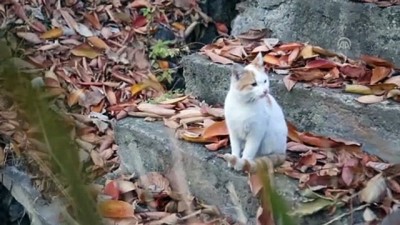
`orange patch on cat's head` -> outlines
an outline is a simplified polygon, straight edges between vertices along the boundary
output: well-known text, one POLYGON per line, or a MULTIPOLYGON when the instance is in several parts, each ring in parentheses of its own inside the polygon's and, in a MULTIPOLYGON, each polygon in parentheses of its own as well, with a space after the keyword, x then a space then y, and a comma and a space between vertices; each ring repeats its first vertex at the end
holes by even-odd
POLYGON ((252 84, 256 82, 256 78, 254 73, 251 71, 249 71, 245 70, 241 76, 237 83, 237 86, 238 90, 242 91, 245 90, 250 90, 253 88, 252 84))

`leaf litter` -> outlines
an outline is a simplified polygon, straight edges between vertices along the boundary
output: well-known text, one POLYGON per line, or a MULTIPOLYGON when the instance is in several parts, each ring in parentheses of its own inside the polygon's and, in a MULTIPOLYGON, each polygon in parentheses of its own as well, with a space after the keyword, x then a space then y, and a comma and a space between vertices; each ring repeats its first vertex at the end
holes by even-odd
MULTIPOLYGON (((15 28, 17 36, 32 44, 29 51, 25 51, 24 63, 31 63, 46 71, 42 84, 55 99, 54 103, 62 106, 65 112, 64 119, 73 125, 72 137, 76 140, 82 151, 92 159, 92 165, 85 169, 98 176, 118 167, 117 149, 111 125, 115 119, 121 119, 128 116, 139 117, 149 120, 162 120, 166 126, 175 129, 179 139, 202 144, 210 151, 217 151, 229 145, 228 134, 224 123, 223 108, 213 107, 190 96, 181 94, 170 94, 159 79, 152 74, 154 64, 150 58, 149 52, 136 50, 146 46, 149 36, 153 35, 157 24, 173 22, 169 26, 178 37, 184 35, 194 23, 209 22, 207 16, 199 10, 197 3, 184 1, 156 1, 136 0, 126 5, 125 1, 116 1, 107 5, 97 5, 94 10, 80 2, 71 8, 56 8, 44 7, 41 17, 51 18, 51 24, 45 26, 39 18, 28 19, 24 6, 17 2, 4 2, 13 21, 24 21, 28 26, 15 28), (156 12, 150 20, 142 12, 147 6, 156 12), (197 21, 190 21, 188 15, 184 15, 182 9, 190 9, 197 21), (159 9, 167 9, 168 18, 164 11, 159 9)), ((289 91, 294 88, 297 82, 307 82, 319 87, 338 88, 345 87, 345 91, 364 95, 357 99, 361 103, 370 104, 389 99, 400 102, 398 69, 391 62, 377 57, 364 55, 357 61, 312 45, 301 43, 281 43, 278 39, 268 38, 269 30, 251 30, 233 39, 225 37, 217 39, 214 43, 204 46, 200 51, 216 63, 229 64, 236 62, 249 62, 253 53, 262 52, 267 69, 285 75, 284 82, 289 91)), ((288 137, 289 147, 287 160, 275 171, 299 180, 299 188, 317 193, 301 210, 292 212, 298 215, 308 215, 327 208, 332 212, 340 201, 349 205, 356 197, 362 202, 379 204, 388 209, 385 214, 390 214, 392 207, 398 205, 399 182, 398 175, 389 172, 397 165, 389 165, 378 158, 363 152, 361 144, 299 131, 291 124, 288 137)), ((98 195, 105 197, 99 206, 102 214, 110 224, 127 224, 139 222, 145 224, 173 224, 192 219, 192 224, 204 222, 203 214, 209 214, 211 206, 198 204, 193 197, 181 196, 172 191, 167 180, 157 173, 149 173, 147 182, 122 178, 109 181, 98 195), (182 206, 182 199, 188 200, 196 211, 188 213, 188 209, 182 206)), ((4 123, 1 130, 14 140, 14 152, 27 148, 29 140, 34 143, 34 139, 29 139, 15 129, 19 125, 14 116, 15 108, 11 107, 2 110, 0 115, 4 123)), ((218 211, 211 210, 213 216, 219 215, 206 224, 231 224, 223 220, 218 211)), ((227 32, 226 25, 216 22, 218 31, 223 37, 227 32)), ((162 61, 157 61, 163 71, 171 65, 162 61)), ((365 216, 369 220, 379 215, 368 211, 365 216)), ((267 216, 268 210, 260 208, 259 215, 267 216)), ((28 129, 25 134, 31 135, 28 129)))

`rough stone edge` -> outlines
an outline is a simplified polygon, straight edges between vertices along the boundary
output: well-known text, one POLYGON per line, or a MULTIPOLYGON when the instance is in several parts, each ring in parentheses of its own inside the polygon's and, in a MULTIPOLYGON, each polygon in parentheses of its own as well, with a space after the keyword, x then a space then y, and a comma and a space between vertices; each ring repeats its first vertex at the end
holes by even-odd
POLYGON ((38 191, 32 186, 30 177, 25 173, 19 170, 13 166, 6 166, 0 170, 1 181, 4 186, 10 191, 12 195, 25 209, 28 213, 32 225, 56 225, 60 224, 57 217, 60 213, 59 209, 61 208, 57 201, 50 203, 43 199, 38 191))

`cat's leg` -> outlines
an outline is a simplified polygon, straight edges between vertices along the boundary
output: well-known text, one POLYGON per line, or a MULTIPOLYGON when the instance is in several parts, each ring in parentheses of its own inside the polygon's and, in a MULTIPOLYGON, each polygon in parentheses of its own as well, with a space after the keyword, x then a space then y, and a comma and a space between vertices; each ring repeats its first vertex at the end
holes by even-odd
POLYGON ((235 167, 236 170, 242 170, 245 163, 245 160, 250 161, 248 162, 253 161, 257 154, 263 138, 263 134, 260 132, 255 132, 259 130, 258 129, 254 129, 248 136, 246 140, 242 156, 241 158, 237 160, 235 167))
MULTIPOLYGON (((231 148, 231 155, 232 155, 238 159, 240 158, 241 148, 242 144, 240 143, 242 142, 236 133, 232 131, 231 133, 230 131, 229 137, 231 148)), ((233 167, 233 165, 228 160, 228 168, 233 167)))

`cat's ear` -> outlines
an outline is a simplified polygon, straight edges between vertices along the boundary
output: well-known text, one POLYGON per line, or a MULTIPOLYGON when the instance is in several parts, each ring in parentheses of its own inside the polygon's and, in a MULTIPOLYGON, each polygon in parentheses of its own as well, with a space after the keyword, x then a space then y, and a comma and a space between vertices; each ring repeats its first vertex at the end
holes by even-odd
POLYGON ((239 80, 243 72, 243 68, 240 64, 234 63, 232 67, 231 74, 236 80, 239 80))
POLYGON ((259 68, 264 68, 264 62, 263 57, 261 53, 262 52, 259 52, 256 57, 255 57, 251 63, 252 64, 256 67, 259 68))

